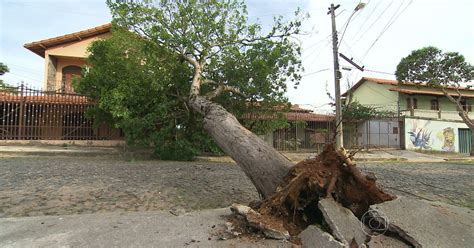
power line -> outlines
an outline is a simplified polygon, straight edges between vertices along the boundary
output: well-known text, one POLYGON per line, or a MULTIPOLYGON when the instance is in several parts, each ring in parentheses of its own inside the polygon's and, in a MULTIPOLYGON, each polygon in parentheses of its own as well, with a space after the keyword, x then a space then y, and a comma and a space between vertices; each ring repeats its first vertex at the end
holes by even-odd
POLYGON ((345 26, 342 33, 338 46, 338 50, 343 39, 344 35, 351 20, 355 13, 356 15, 357 16, 353 18, 355 19, 359 14, 360 16, 360 11, 357 10, 359 10, 365 7, 365 4, 360 2, 354 9, 353 11, 346 22, 345 26), (357 12, 357 15, 356 13, 357 12))
POLYGON ((393 14, 390 18, 387 23, 382 29, 382 30, 371 45, 364 54, 362 58, 363 60, 365 57, 381 36, 382 35, 384 34, 387 29, 387 27, 391 25, 392 21, 396 20, 394 19, 397 15, 398 11, 400 10, 404 3, 404 1, 401 2, 401 3, 393 14))
MULTIPOLYGON (((376 9, 377 9, 379 5, 380 7, 380 3, 382 3, 382 1, 378 1, 375 7, 374 8, 367 17, 366 17, 364 21, 360 27, 356 32, 357 33, 355 34, 360 33, 360 32, 367 22, 371 17, 374 13, 376 9)), ((367 4, 367 6, 370 2, 370 1, 367 4)))
POLYGON ((13 76, 19 79, 24 80, 22 79, 27 79, 32 80, 32 82, 36 83, 40 83, 41 80, 38 80, 27 76, 21 75, 15 73, 9 72, 8 74, 13 76))
POLYGON ((24 68, 24 69, 34 71, 43 73, 42 72, 41 70, 34 69, 31 67, 27 67, 11 63, 7 62, 6 61, 7 66, 11 66, 15 67, 24 68))
POLYGON ((27 73, 31 74, 35 74, 35 76, 41 76, 42 78, 43 74, 42 73, 35 71, 21 68, 16 66, 12 66, 12 69, 15 70, 21 71, 27 73))
MULTIPOLYGON (((325 48, 329 46, 331 43, 331 39, 329 39, 326 44, 322 47, 321 48, 317 54, 312 57, 311 58, 307 63, 312 64, 322 53, 328 51, 325 48)), ((304 56, 307 57, 309 56, 304 56)))
POLYGON ((393 4, 394 0, 392 0, 387 6, 373 22, 369 26, 359 37, 354 43, 353 45, 357 44, 359 40, 363 38, 361 37, 365 37, 364 36, 372 27, 385 13, 392 4, 393 4))
POLYGON ((311 48, 324 41, 326 41, 330 38, 332 34, 327 35, 326 37, 319 40, 310 44, 308 47, 303 48, 303 50, 307 50, 311 48))
POLYGON ((381 74, 392 75, 396 75, 393 73, 387 72, 375 70, 368 69, 364 68, 364 71, 372 72, 381 74))
POLYGON ((324 68, 326 69, 320 69, 322 70, 315 71, 302 75, 302 77, 304 77, 315 74, 326 71, 327 71, 331 70, 328 68, 324 68))
POLYGON ((392 24, 396 22, 396 21, 407 8, 412 4, 413 0, 409 0, 411 1, 401 10, 402 11, 398 13, 399 10, 404 3, 404 2, 399 6, 392 17, 386 25, 382 31, 377 37, 371 45, 367 50, 362 58, 362 60, 366 57, 369 52, 374 46, 375 44, 385 32, 389 29, 392 24), (393 21, 392 19, 393 17, 393 21))
POLYGON ((308 59, 307 58, 311 55, 317 51, 318 51, 318 48, 321 48, 319 51, 319 52, 315 57, 319 56, 324 49, 322 49, 323 48, 327 47, 330 44, 331 40, 332 39, 328 38, 326 40, 326 44, 321 47, 322 46, 318 46, 313 50, 307 54, 303 57, 302 56, 302 60, 308 59))

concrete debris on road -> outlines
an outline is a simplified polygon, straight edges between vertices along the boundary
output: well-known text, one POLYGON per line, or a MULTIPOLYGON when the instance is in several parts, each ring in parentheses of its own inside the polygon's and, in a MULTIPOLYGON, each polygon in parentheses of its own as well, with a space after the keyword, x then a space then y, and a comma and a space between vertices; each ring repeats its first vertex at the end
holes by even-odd
POLYGON ((334 239, 335 238, 328 233, 323 231, 319 228, 317 226, 311 225, 298 235, 300 236, 299 237, 303 248, 311 248, 315 247, 324 248, 342 248, 346 247, 346 245, 334 239))
POLYGON ((250 207, 238 204, 233 204, 231 207, 231 211, 235 214, 237 214, 245 218, 245 219, 249 225, 263 232, 266 237, 279 240, 286 240, 290 239, 290 235, 288 231, 283 227, 283 222, 277 219, 269 218, 266 216, 264 217, 257 212, 250 208, 250 207))
POLYGON ((322 213, 325 221, 329 226, 334 237, 339 241, 347 245, 351 244, 354 239, 355 243, 359 246, 364 245, 367 239, 367 234, 369 231, 365 229, 365 225, 361 225, 361 222, 357 218, 349 209, 345 208, 331 198, 326 198, 318 201, 318 206, 322 213))

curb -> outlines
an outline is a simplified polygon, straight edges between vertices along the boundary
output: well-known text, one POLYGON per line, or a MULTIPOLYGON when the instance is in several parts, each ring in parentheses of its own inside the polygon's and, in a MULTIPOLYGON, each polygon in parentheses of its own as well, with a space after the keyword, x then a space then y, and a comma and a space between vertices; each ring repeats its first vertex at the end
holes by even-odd
POLYGON ((121 156, 121 152, 112 152, 82 151, 0 151, 0 157, 4 157, 27 156, 64 156, 79 157, 83 157, 87 156, 87 157, 110 156, 121 156))
POLYGON ((447 162, 469 162, 473 163, 474 162, 474 158, 445 158, 444 160, 447 162))
MULTIPOLYGON (((236 163, 233 159, 227 156, 217 157, 201 156, 197 156, 194 161, 201 162, 207 162, 226 163, 236 163)), ((409 162, 408 159, 404 158, 357 158, 353 160, 356 162, 409 162)), ((289 159, 292 163, 297 163, 307 158, 303 158, 300 160, 293 159, 289 159)), ((417 162, 419 161, 414 161, 417 162)), ((430 162, 432 161, 427 161, 430 162)))
POLYGON ((201 162, 207 162, 224 163, 236 163, 233 159, 227 156, 217 157, 212 157, 198 156, 192 161, 201 162))

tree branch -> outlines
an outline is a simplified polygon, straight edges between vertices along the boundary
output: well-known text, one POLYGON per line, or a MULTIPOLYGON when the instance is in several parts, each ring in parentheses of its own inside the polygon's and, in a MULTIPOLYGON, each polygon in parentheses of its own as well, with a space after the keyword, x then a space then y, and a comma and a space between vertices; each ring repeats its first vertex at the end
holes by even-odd
POLYGON ((187 55, 182 53, 181 56, 187 61, 194 67, 194 71, 191 85, 190 92, 190 96, 195 96, 199 95, 200 91, 201 81, 201 77, 202 69, 198 61, 187 55))
POLYGON ((219 83, 209 79, 205 79, 207 80, 204 80, 203 84, 213 84, 217 85, 217 88, 213 91, 212 91, 205 95, 206 99, 211 100, 216 97, 220 95, 224 92, 232 92, 246 98, 247 96, 237 88, 232 86, 226 85, 222 83, 219 83))
POLYGON ((459 115, 464 122, 471 128, 474 128, 474 122, 468 115, 467 111, 464 110, 461 104, 461 98, 462 94, 458 91, 460 90, 456 88, 456 90, 458 94, 458 98, 457 100, 449 94, 447 90, 444 88, 441 89, 444 94, 451 102, 455 104, 459 115))

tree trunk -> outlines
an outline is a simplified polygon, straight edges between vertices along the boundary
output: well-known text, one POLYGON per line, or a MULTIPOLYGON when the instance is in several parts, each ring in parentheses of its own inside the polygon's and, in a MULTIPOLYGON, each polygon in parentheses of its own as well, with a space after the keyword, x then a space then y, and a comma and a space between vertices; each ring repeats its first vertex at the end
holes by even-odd
POLYGON ((463 107, 461 104, 461 95, 458 90, 458 92, 459 96, 457 100, 452 97, 448 93, 445 89, 442 89, 442 90, 444 94, 451 102, 455 104, 457 110, 459 115, 461 118, 471 131, 471 145, 470 156, 474 156, 474 120, 472 120, 469 116, 468 109, 463 109, 463 107))
POLYGON ((204 117, 204 128, 222 150, 233 159, 241 168, 252 182, 261 196, 265 198, 274 193, 293 164, 285 157, 250 131, 243 127, 233 115, 227 111, 220 105, 210 101, 203 97, 194 95, 188 101, 188 103, 194 111, 201 113, 204 117))

